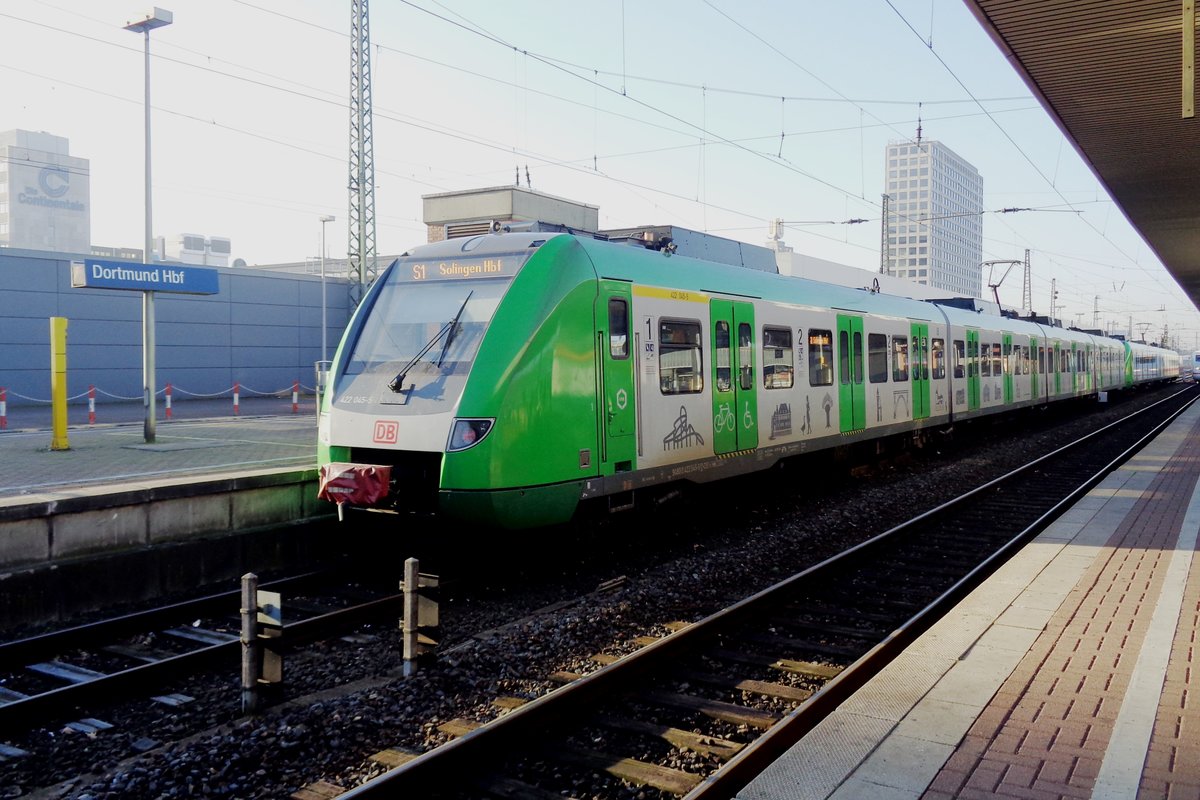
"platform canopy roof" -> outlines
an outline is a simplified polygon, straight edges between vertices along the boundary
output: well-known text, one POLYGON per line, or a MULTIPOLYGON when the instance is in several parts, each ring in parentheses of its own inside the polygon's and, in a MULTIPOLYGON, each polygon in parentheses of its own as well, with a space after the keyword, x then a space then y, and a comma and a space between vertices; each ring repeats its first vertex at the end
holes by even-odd
POLYGON ((1194 0, 964 0, 1041 102, 1194 303, 1200 305, 1200 122, 1194 115, 1193 80, 1195 29, 1194 0))

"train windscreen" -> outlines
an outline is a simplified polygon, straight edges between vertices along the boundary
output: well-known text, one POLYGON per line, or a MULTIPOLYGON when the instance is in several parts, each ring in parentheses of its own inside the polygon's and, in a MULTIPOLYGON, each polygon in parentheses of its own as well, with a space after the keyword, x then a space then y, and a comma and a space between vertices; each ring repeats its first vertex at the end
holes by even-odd
POLYGON ((400 259, 389 272, 353 347, 344 372, 353 374, 420 360, 451 373, 465 370, 470 365, 497 306, 528 253, 445 260, 410 258, 400 259))

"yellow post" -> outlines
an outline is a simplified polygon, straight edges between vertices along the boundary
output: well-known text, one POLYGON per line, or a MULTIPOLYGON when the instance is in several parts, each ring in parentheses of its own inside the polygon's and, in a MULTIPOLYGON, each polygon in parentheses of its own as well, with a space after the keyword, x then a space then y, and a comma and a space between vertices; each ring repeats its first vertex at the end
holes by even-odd
POLYGON ((51 450, 70 450, 67 434, 67 364, 66 352, 68 319, 63 317, 50 317, 51 362, 52 436, 51 450))

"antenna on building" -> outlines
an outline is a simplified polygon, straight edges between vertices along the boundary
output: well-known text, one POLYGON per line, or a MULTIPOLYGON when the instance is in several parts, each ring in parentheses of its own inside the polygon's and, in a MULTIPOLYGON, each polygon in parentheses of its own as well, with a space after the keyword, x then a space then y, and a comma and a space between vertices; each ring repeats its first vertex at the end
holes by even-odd
POLYGON ((919 147, 921 143, 922 137, 922 129, 921 112, 922 104, 920 101, 918 104, 918 123, 917 128, 916 143, 919 147))

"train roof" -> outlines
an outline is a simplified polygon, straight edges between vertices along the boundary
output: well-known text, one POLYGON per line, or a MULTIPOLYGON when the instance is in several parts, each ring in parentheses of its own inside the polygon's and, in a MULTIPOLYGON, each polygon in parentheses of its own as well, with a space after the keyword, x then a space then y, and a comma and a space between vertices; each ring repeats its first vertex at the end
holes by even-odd
MULTIPOLYGON (((995 315, 946 303, 908 298, 705 260, 666 251, 650 250, 638 245, 567 232, 537 231, 515 231, 452 239, 416 246, 403 255, 425 258, 477 257, 533 251, 554 237, 572 236, 589 256, 600 277, 627 280, 673 288, 686 288, 728 295, 762 298, 800 306, 821 307, 860 313, 940 322, 943 314, 952 325, 984 328, 1077 342, 1121 341, 1089 332, 1051 326, 1039 321, 995 315)), ((1132 341, 1130 347, 1160 352, 1164 349, 1132 341)))

